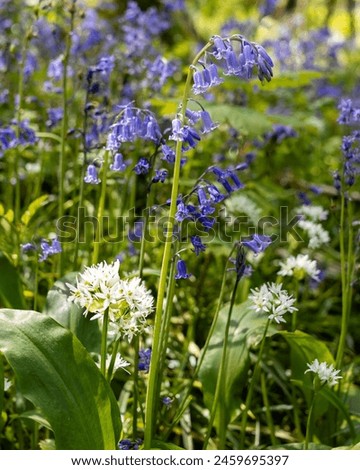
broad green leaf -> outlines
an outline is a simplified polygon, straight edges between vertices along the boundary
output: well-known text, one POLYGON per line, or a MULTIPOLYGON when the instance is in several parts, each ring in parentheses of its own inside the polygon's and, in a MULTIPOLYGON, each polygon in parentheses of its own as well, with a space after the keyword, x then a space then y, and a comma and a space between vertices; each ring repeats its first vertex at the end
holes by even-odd
POLYGON ((45 419, 41 412, 38 410, 33 409, 33 410, 26 411, 20 414, 18 418, 24 419, 28 419, 34 421, 42 426, 52 430, 52 429, 49 422, 45 419))
MULTIPOLYGON (((251 347, 259 343, 264 332, 267 321, 267 316, 255 312, 249 300, 239 305, 235 305, 233 309, 230 328, 226 370, 225 396, 220 399, 224 400, 230 414, 233 409, 238 409, 241 403, 240 394, 243 387, 246 382, 245 378, 249 367, 249 355, 251 347)), ((229 304, 220 311, 218 320, 199 374, 200 381, 202 382, 205 404, 210 410, 213 401, 218 373, 220 367, 225 327, 229 308, 229 304)), ((276 333, 276 329, 270 326, 268 333, 269 336, 276 333)))
POLYGON ((39 409, 54 431, 57 449, 80 450, 90 449, 99 450, 116 448, 120 432, 119 410, 113 392, 86 350, 77 338, 48 315, 32 311, 1 309, 0 314, 0 349, 16 374, 17 384, 24 395, 35 407, 39 409))
POLYGON ((51 196, 47 195, 42 195, 29 204, 28 208, 26 209, 21 218, 21 222, 26 226, 27 226, 32 218, 39 209, 49 202, 51 196))
POLYGON ((73 302, 68 301, 70 293, 67 283, 74 285, 76 284, 76 273, 71 273, 56 282, 47 295, 44 313, 50 316, 63 326, 76 335, 89 352, 100 353, 101 335, 98 321, 93 321, 83 315, 83 309, 73 302))
POLYGON ((21 281, 17 271, 7 257, 0 251, 0 306, 8 308, 26 308, 25 301, 23 295, 21 281))
POLYGON ((273 125, 273 123, 266 114, 249 108, 224 104, 216 105, 218 104, 207 104, 205 109, 210 113, 213 120, 220 123, 227 123, 242 134, 252 137, 258 136, 271 130, 273 125))

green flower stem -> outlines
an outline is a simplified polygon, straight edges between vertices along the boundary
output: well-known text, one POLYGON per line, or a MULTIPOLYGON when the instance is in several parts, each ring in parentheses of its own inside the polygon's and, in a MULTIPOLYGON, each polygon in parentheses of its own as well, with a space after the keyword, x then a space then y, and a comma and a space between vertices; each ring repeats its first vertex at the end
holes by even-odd
POLYGON ((314 391, 307 419, 306 430, 306 432, 304 444, 304 450, 308 450, 309 448, 309 443, 312 439, 313 423, 312 424, 313 418, 314 408, 316 396, 316 392, 314 391))
POLYGON ((248 414, 251 404, 256 382, 257 382, 261 369, 261 361, 264 349, 266 338, 267 333, 271 320, 268 320, 266 324, 263 336, 261 342, 260 349, 255 367, 248 391, 245 403, 245 407, 242 411, 241 432, 240 443, 240 449, 243 449, 245 444, 246 427, 247 423, 248 414))
MULTIPOLYGON (((294 296, 297 302, 298 304, 299 302, 299 280, 295 278, 294 279, 294 296)), ((292 311, 292 321, 291 330, 293 333, 296 329, 297 325, 297 311, 296 309, 293 313, 292 311)))
POLYGON ((235 250, 236 246, 235 244, 229 255, 224 271, 217 306, 215 311, 210 329, 203 347, 198 361, 191 379, 184 394, 180 403, 178 407, 178 411, 172 421, 170 428, 167 430, 166 439, 170 434, 175 425, 179 422, 187 407, 191 398, 190 396, 193 385, 198 375, 209 347, 210 341, 215 329, 218 319, 220 310, 223 303, 224 296, 225 292, 227 275, 228 269, 227 270, 229 260, 235 250))
MULTIPOLYGON (((182 142, 177 141, 176 146, 172 188, 166 239, 163 254, 158 291, 155 315, 154 329, 152 351, 152 357, 149 374, 149 379, 146 398, 145 421, 144 449, 150 449, 155 426, 154 421, 155 421, 154 408, 159 398, 156 394, 158 377, 159 359, 160 361, 159 352, 161 341, 161 326, 163 319, 163 312, 166 288, 173 240, 174 223, 177 206, 177 200, 179 188, 182 148, 182 142)), ((181 119, 184 123, 187 104, 191 89, 191 81, 193 73, 193 67, 212 44, 210 40, 197 55, 189 68, 182 99, 182 106, 180 112, 181 119)))
POLYGON ((275 433, 275 429, 270 408, 270 403, 269 401, 267 388, 266 381, 266 375, 263 373, 261 373, 261 388, 263 401, 265 408, 266 419, 268 426, 270 434, 270 438, 272 446, 274 446, 278 445, 278 444, 275 433))
MULTIPOLYGON (((84 179, 86 175, 87 153, 87 148, 86 137, 88 118, 87 104, 89 100, 89 87, 88 85, 85 97, 84 106, 84 114, 82 134, 83 159, 80 172, 80 179, 79 198, 77 206, 78 212, 76 215, 77 219, 79 216, 79 210, 83 207, 84 195, 85 183, 84 179)), ((79 234, 78 232, 75 240, 74 257, 74 261, 73 263, 74 267, 74 271, 77 271, 78 267, 79 238, 79 234)))
POLYGON ((113 348, 110 363, 107 372, 107 379, 109 383, 110 383, 113 373, 116 358, 116 354, 117 355, 120 343, 120 338, 119 338, 115 340, 113 344, 113 348))
POLYGON ((109 165, 109 151, 106 150, 105 152, 103 164, 102 169, 102 176, 99 203, 97 213, 97 222, 98 222, 95 240, 94 242, 92 260, 92 264, 97 264, 99 259, 99 251, 103 235, 103 221, 105 204, 107 183, 107 177, 109 165))
POLYGON ((132 425, 133 438, 134 442, 137 438, 137 431, 138 413, 139 391, 138 383, 139 381, 139 372, 138 368, 139 364, 139 337, 137 336, 134 340, 134 358, 133 381, 133 406, 132 404, 133 412, 133 427, 132 425))
POLYGON ((235 301, 238 285, 241 278, 237 278, 233 290, 230 302, 229 310, 224 335, 224 339, 221 360, 219 371, 216 384, 214 399, 212 405, 210 417, 206 434, 203 445, 203 449, 207 448, 216 414, 217 412, 218 404, 220 404, 220 408, 219 445, 219 449, 224 450, 226 443, 226 433, 228 421, 227 416, 227 407, 225 401, 225 393, 224 388, 226 381, 226 367, 228 343, 232 312, 235 301), (221 395, 223 397, 222 401, 218 402, 221 395))
MULTIPOLYGON (((66 35, 65 49, 63 57, 62 93, 62 106, 63 116, 61 128, 61 139, 59 163, 58 175, 59 193, 58 215, 58 219, 61 219, 64 215, 65 191, 65 181, 66 159, 66 140, 68 129, 68 67, 72 42, 72 35, 74 28, 74 23, 76 8, 76 0, 73 0, 69 10, 70 16, 70 25, 66 35)), ((64 270, 64 253, 63 250, 60 254, 59 263, 59 273, 62 277, 64 270)))
MULTIPOLYGON (((341 196, 340 229, 340 251, 341 273, 342 295, 342 309, 341 328, 339 341, 336 358, 336 368, 341 369, 342 365, 347 336, 350 311, 350 307, 352 296, 351 279, 352 275, 353 245, 353 240, 349 237, 353 238, 352 220, 348 216, 349 233, 348 246, 348 250, 346 250, 346 204, 344 192, 341 196)), ((352 204, 348 201, 348 206, 352 204)))
POLYGON ((101 343, 101 358, 100 369, 105 378, 106 376, 106 367, 107 345, 107 337, 109 318, 109 313, 107 308, 104 313, 103 320, 102 332, 101 343))

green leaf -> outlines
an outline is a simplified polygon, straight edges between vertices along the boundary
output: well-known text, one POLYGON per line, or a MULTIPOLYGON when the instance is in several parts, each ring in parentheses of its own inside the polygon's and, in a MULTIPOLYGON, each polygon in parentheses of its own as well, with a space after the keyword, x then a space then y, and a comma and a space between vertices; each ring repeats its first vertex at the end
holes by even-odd
POLYGON ((118 405, 111 389, 86 350, 75 336, 47 315, 32 311, 11 310, 3 309, 0 312, 0 349, 16 374, 17 384, 25 397, 39 409, 54 431, 57 449, 77 450, 88 449, 100 450, 116 448, 120 432, 120 421, 118 405))
POLYGON ((344 403, 344 398, 340 399, 338 395, 330 388, 325 386, 320 390, 319 394, 323 397, 343 414, 348 424, 352 440, 355 442, 356 436, 356 432, 347 407, 344 403))
POLYGON ((165 442, 158 440, 152 440, 151 447, 152 450, 185 450, 185 449, 175 445, 175 444, 165 442))
POLYGON ((48 195, 42 195, 32 202, 30 203, 28 207, 23 214, 21 218, 21 222, 27 227, 29 223, 32 218, 38 210, 50 201, 50 196, 48 195))
POLYGON ((75 303, 68 300, 70 293, 67 283, 74 285, 76 284, 76 273, 70 273, 61 279, 55 282, 54 286, 50 290, 47 295, 46 302, 44 309, 44 313, 50 316, 63 326, 76 335, 89 352, 100 353, 101 335, 98 321, 93 321, 83 315, 83 309, 75 303))
POLYGON ((1 415, 2 417, 2 412, 4 405, 5 382, 4 369, 3 358, 1 353, 0 355, 0 430, 2 429, 3 425, 1 415))
POLYGON ((25 299, 24 301, 22 286, 20 278, 17 271, 13 265, 5 255, 0 251, 0 307, 13 308, 20 308, 18 309, 26 308, 25 299))
POLYGON ((213 120, 220 123, 227 123, 242 134, 252 137, 258 136, 271 130, 273 125, 273 123, 266 114, 250 108, 236 106, 225 104, 218 105, 216 104, 207 104, 206 107, 207 111, 211 114, 213 120))
POLYGON ((304 384, 303 390, 309 404, 310 402, 313 378, 313 374, 309 373, 305 374, 305 370, 308 369, 307 364, 312 362, 315 358, 321 362, 325 361, 329 364, 334 364, 335 360, 324 342, 317 339, 312 336, 300 331, 291 332, 283 331, 280 333, 290 346, 291 350, 291 376, 294 381, 299 381, 304 384))
MULTIPOLYGON (((235 305, 232 312, 226 368, 226 375, 225 396, 221 398, 224 400, 230 414, 232 410, 238 409, 241 403, 240 395, 242 389, 246 383, 245 377, 249 367, 249 355, 251 347, 258 344, 263 335, 268 318, 267 315, 263 315, 256 313, 252 307, 250 300, 239 305, 235 305)), ((203 388, 205 405, 210 409, 214 398, 217 378, 220 365, 223 346, 223 341, 229 306, 227 305, 220 311, 218 320, 201 368, 199 375, 203 388)), ((270 326, 268 333, 269 337, 277 332, 274 327, 270 326)))

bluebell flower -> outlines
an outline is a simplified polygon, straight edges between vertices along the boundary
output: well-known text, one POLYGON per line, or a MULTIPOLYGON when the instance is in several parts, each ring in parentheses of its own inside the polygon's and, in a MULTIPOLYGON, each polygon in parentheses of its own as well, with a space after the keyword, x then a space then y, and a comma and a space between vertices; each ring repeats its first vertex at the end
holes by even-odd
POLYGON ((191 273, 187 273, 187 269, 186 264, 184 260, 180 258, 177 262, 177 272, 175 275, 175 279, 186 279, 190 277, 191 275, 191 273))
POLYGON ((199 208, 202 215, 207 215, 211 214, 215 211, 215 207, 211 204, 213 204, 213 200, 211 199, 207 199, 206 194, 204 188, 201 187, 197 189, 198 198, 199 202, 199 208))
POLYGON ((341 179, 340 175, 338 171, 334 171, 332 175, 333 177, 333 184, 336 190, 339 191, 341 190, 341 179))
POLYGON ((142 175, 144 175, 148 173, 150 169, 150 163, 148 159, 144 157, 141 157, 138 161, 138 162, 133 169, 133 171, 138 175, 144 174, 142 175))
POLYGON ((63 57, 64 56, 60 55, 55 59, 51 60, 48 67, 47 74, 48 78, 50 78, 54 81, 56 82, 61 80, 63 75, 63 57))
POLYGON ((206 111, 204 110, 200 112, 200 116, 202 120, 203 124, 203 127, 201 131, 204 134, 209 133, 218 127, 219 125, 218 123, 214 123, 212 120, 210 114, 206 111))
POLYGON ((216 86, 222 83, 223 79, 219 77, 217 67, 213 62, 208 68, 206 67, 199 71, 196 67, 193 76, 193 85, 192 90, 194 94, 201 94, 207 92, 210 87, 216 86))
POLYGON ((196 235, 190 237, 190 240, 194 248, 193 252, 194 251, 197 257, 201 252, 202 252, 206 250, 206 245, 203 244, 201 239, 200 236, 196 235))
POLYGON ((116 153, 114 156, 114 162, 110 165, 110 169, 113 171, 125 171, 127 167, 126 163, 124 162, 123 155, 120 153, 116 153))
POLYGON ((172 140, 177 141, 183 141, 185 136, 184 126, 179 118, 176 118, 172 120, 172 133, 169 138, 172 140))
POLYGON ((207 192, 208 192, 211 199, 214 203, 218 203, 223 201, 225 198, 225 197, 218 189, 215 185, 209 184, 207 187, 207 192))
POLYGON ((58 107, 56 108, 50 108, 47 110, 48 118, 46 122, 46 126, 51 129, 63 119, 63 109, 58 107))
POLYGON ((36 249, 36 246, 32 243, 29 242, 21 245, 21 249, 23 253, 26 253, 37 250, 36 249))
POLYGON ((296 137, 298 135, 296 131, 290 126, 278 124, 273 126, 273 130, 265 134, 264 138, 268 141, 272 140, 273 141, 277 143, 281 143, 284 139, 296 137))
POLYGON ((159 182, 164 183, 168 175, 168 171, 165 169, 157 169, 156 171, 155 169, 155 174, 152 180, 153 183, 157 183, 159 182))
POLYGON ((119 441, 118 446, 119 450, 138 450, 143 441, 141 439, 137 439, 134 441, 132 441, 128 439, 121 439, 123 440, 119 441))
POLYGON ((226 59, 229 53, 232 49, 232 47, 229 40, 227 39, 225 40, 219 36, 213 36, 213 46, 212 53, 213 55, 217 60, 226 59))
POLYGON ((235 259, 230 258, 230 260, 235 266, 234 268, 230 268, 230 271, 236 271, 236 275, 238 282, 245 274, 246 276, 247 272, 246 267, 247 269, 245 254, 242 244, 238 244, 237 247, 237 254, 235 259))
POLYGON ((201 139, 199 135, 195 129, 189 126, 184 126, 183 130, 184 134, 183 142, 185 143, 182 148, 184 152, 185 151, 189 149, 187 148, 195 148, 197 144, 201 139), (188 144, 188 146, 186 145, 185 144, 188 144))
POLYGON ((360 110, 354 107, 353 103, 351 99, 342 99, 339 104, 338 109, 340 110, 340 114, 337 121, 341 124, 351 124, 351 123, 360 121, 360 110))
POLYGON ((167 145, 163 144, 161 147, 161 148, 163 155, 161 158, 171 164, 175 162, 175 151, 167 145))
POLYGON ((38 67, 38 62, 36 56, 32 52, 28 51, 25 62, 24 67, 24 77, 26 81, 35 71, 38 67))
POLYGON ((189 210, 189 208, 181 199, 177 204, 177 210, 175 215, 175 219, 179 222, 181 222, 186 219, 191 219, 191 214, 189 210))
POLYGON ((45 240, 44 240, 40 243, 41 251, 40 255, 39 256, 39 261, 41 262, 45 261, 48 257, 59 253, 62 251, 61 245, 57 238, 54 238, 51 243, 51 245, 45 240))
POLYGON ((96 65, 90 68, 90 71, 99 73, 108 80, 109 76, 114 68, 115 64, 115 59, 113 55, 109 55, 111 56, 105 56, 100 58, 96 65))
POLYGON ((173 399, 169 397, 163 397, 162 399, 162 403, 168 408, 170 407, 173 401, 173 399))
POLYGON ((148 372, 150 368, 151 354, 151 349, 147 348, 149 349, 140 349, 139 353, 139 357, 138 368, 139 371, 148 372))
POLYGON ((84 181, 89 184, 98 184, 102 181, 98 178, 97 170, 96 166, 93 164, 89 164, 87 170, 86 176, 84 177, 84 181))
POLYGON ((254 234, 249 240, 245 240, 241 242, 243 246, 244 246, 250 249, 256 254, 258 254, 264 251, 271 243, 272 245, 272 240, 270 236, 254 234))
POLYGON ((259 10, 261 15, 264 17, 272 14, 277 6, 278 0, 263 0, 263 2, 260 6, 259 10))
POLYGON ((200 111, 194 111, 187 108, 185 114, 185 115, 188 119, 189 124, 194 125, 201 119, 201 116, 200 111))

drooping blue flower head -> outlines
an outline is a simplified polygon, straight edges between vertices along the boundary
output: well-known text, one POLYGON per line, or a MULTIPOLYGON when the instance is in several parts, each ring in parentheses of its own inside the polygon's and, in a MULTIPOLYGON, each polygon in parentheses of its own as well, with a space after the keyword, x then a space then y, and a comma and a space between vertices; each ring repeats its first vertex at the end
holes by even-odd
POLYGON ((168 171, 165 169, 156 169, 155 171, 155 175, 153 176, 152 181, 153 183, 157 183, 159 182, 164 183, 168 175, 168 171))
POLYGON ((186 279, 190 277, 192 273, 188 273, 185 261, 183 259, 179 258, 177 262, 177 272, 175 275, 175 279, 186 279))
POLYGON ((149 349, 140 349, 139 354, 139 358, 138 369, 139 371, 148 372, 150 367, 151 355, 151 349, 147 348, 149 349))
POLYGON ((251 250, 256 254, 258 254, 264 251, 271 243, 272 245, 272 240, 270 236, 254 234, 249 240, 245 240, 241 242, 243 246, 247 247, 251 250))
POLYGON ((138 175, 144 175, 148 173, 150 169, 151 166, 149 161, 147 158, 143 157, 141 157, 138 162, 135 166, 133 170, 138 175))
POLYGON ((196 255, 197 257, 200 253, 205 251, 206 249, 206 245, 203 244, 201 239, 199 235, 194 235, 196 236, 191 236, 190 239, 194 249, 193 251, 194 251, 196 255))
POLYGON ((41 262, 45 261, 48 257, 59 253, 62 251, 61 245, 57 238, 54 238, 50 244, 45 240, 44 240, 40 243, 41 251, 40 255, 39 256, 39 261, 41 262))
POLYGON ((84 178, 84 181, 89 184, 98 184, 102 181, 98 178, 97 170, 96 166, 93 164, 89 164, 87 170, 87 172, 84 178))
POLYGON ((124 161, 123 155, 120 153, 116 153, 114 156, 114 162, 110 165, 110 169, 113 171, 125 171, 127 167, 127 165, 124 161))

